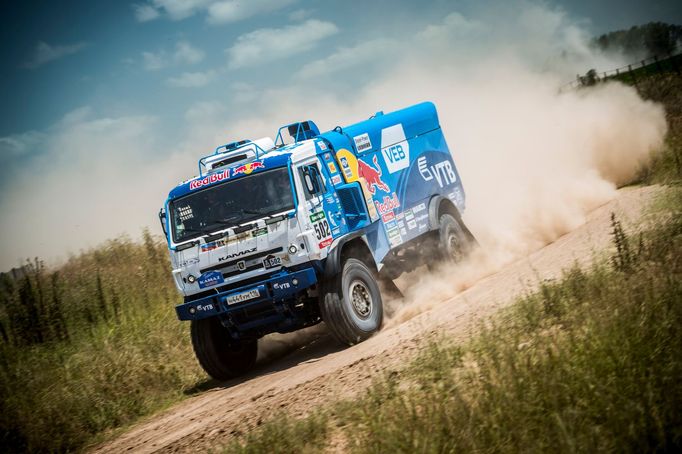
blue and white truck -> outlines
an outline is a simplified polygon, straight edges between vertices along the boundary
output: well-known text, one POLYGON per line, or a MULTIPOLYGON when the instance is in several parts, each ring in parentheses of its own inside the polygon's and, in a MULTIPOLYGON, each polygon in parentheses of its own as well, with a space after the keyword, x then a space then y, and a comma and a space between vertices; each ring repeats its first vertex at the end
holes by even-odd
POLYGON ((185 301, 176 307, 178 319, 191 321, 191 339, 198 361, 209 375, 221 381, 247 372, 255 365, 258 339, 272 332, 287 333, 325 321, 334 338, 352 346, 381 329, 383 314, 381 288, 397 290, 392 280, 419 266, 445 260, 460 261, 475 242, 461 217, 465 207, 465 195, 460 178, 441 129, 435 105, 427 101, 392 113, 378 112, 367 120, 321 133, 313 121, 297 122, 280 128, 274 141, 269 138, 234 142, 218 147, 214 153, 199 159, 199 175, 181 183, 171 191, 159 215, 169 246, 173 280, 185 301))

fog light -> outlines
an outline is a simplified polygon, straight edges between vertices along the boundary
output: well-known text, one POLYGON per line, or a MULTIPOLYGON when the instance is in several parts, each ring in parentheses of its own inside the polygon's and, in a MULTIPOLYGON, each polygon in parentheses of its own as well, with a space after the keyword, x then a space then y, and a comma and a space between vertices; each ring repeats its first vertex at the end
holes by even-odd
POLYGON ((297 286, 299 282, 297 278, 293 278, 292 280, 292 284, 295 286, 297 286))
POLYGON ((289 250, 288 248, 290 254, 295 254, 298 250, 298 249, 295 244, 294 246, 293 244, 289 246, 289 250))
POLYGON ((192 284, 196 281, 196 278, 192 275, 191 274, 187 277, 187 281, 192 284))
POLYGON ((196 310, 195 307, 190 307, 189 309, 189 313, 191 314, 195 314, 196 310))

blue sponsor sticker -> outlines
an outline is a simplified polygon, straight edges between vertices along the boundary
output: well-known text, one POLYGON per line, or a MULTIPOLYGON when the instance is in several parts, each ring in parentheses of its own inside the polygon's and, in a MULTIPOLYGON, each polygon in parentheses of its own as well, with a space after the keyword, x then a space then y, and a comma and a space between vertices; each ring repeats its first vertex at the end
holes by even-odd
POLYGON ((210 272, 203 273, 197 280, 200 288, 204 288, 213 286, 224 283, 224 279, 222 273, 217 271, 208 271, 210 272))

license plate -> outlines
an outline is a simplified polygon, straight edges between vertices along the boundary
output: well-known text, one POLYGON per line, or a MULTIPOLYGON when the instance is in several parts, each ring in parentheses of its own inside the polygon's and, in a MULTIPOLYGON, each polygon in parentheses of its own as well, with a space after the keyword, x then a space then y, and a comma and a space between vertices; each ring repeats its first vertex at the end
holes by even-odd
POLYGON ((234 295, 228 296, 225 301, 229 305, 230 305, 257 298, 261 295, 259 289, 254 289, 249 291, 234 295))
POLYGON ((282 265, 281 264, 281 257, 277 257, 276 256, 272 257, 267 257, 263 260, 263 264, 266 269, 278 266, 282 265))

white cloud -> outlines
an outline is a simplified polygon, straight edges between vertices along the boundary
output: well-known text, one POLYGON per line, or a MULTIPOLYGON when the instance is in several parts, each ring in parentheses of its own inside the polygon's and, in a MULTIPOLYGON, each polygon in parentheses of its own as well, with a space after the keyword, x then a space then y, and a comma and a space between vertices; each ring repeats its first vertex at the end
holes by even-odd
POLYGON ((24 133, 16 134, 4 137, 0 137, 0 159, 7 160, 28 155, 44 138, 44 134, 37 131, 29 131, 24 133))
POLYGON ((292 12, 288 15, 289 19, 293 21, 302 21, 306 19, 312 15, 312 10, 310 9, 299 9, 292 12))
POLYGON ((154 6, 149 4, 133 4, 132 6, 135 18, 139 22, 147 22, 156 19, 160 17, 160 13, 158 9, 154 6))
POLYGON ((167 84, 174 87, 191 88, 203 87, 208 84, 215 78, 215 71, 207 71, 205 72, 188 72, 184 73, 179 76, 167 79, 167 84))
POLYGON ((152 0, 152 5, 157 9, 166 13, 171 20, 181 20, 189 17, 195 14, 196 12, 206 8, 212 3, 210 0, 152 0))
POLYGON ((468 36, 482 31, 483 27, 480 22, 466 18, 461 14, 457 12, 452 12, 443 19, 442 23, 429 25, 422 31, 418 35, 419 38, 432 41, 438 41, 446 43, 454 39, 468 36))
POLYGON ((272 12, 283 8, 299 0, 167 0, 148 0, 147 3, 133 5, 133 10, 136 20, 144 22, 156 19, 163 15, 175 21, 183 20, 201 12, 206 13, 206 19, 209 23, 216 24, 232 23, 253 17, 258 15, 272 12))
POLYGON ((386 39, 377 39, 363 42, 353 47, 342 47, 338 49, 332 54, 322 59, 306 64, 296 73, 296 77, 300 79, 310 79, 324 76, 336 71, 341 71, 350 68, 357 68, 358 71, 363 71, 363 65, 379 62, 394 55, 398 49, 398 44, 394 41, 386 39))
POLYGON ((86 48, 88 44, 84 42, 66 45, 51 45, 41 41, 37 43, 37 44, 31 57, 25 62, 24 67, 31 69, 37 68, 49 62, 57 60, 76 53, 86 48))
POLYGON ((175 61, 179 63, 195 64, 203 60, 206 54, 200 49, 196 48, 192 46, 188 42, 182 41, 176 44, 176 50, 174 56, 175 61))
POLYGON ((218 24, 235 22, 249 18, 261 14, 278 10, 297 1, 298 0, 251 0, 247 1, 239 0, 229 0, 227 1, 221 1, 213 3, 208 7, 208 17, 207 19, 209 23, 218 24))
POLYGON ((149 71, 153 71, 161 69, 167 66, 168 62, 165 52, 163 51, 156 53, 145 51, 142 54, 144 68, 149 71))
POLYGON ((185 41, 181 41, 176 44, 175 51, 170 53, 165 50, 161 50, 157 52, 146 51, 142 52, 143 65, 146 70, 151 71, 155 71, 169 66, 173 63, 178 64, 195 64, 201 62, 205 57, 205 52, 200 49, 194 47, 189 43, 185 41))
POLYGON ((338 33, 338 28, 333 23, 312 19, 300 24, 290 25, 280 29, 270 28, 259 29, 239 36, 233 46, 226 50, 229 58, 229 67, 238 68, 258 65, 268 61, 285 58, 296 54, 308 51, 314 47, 323 39, 338 33))

